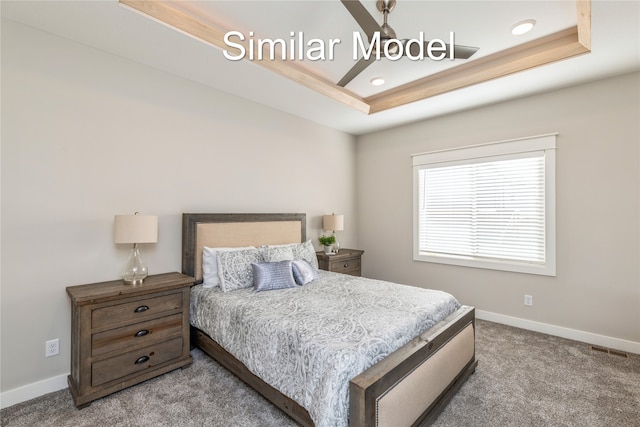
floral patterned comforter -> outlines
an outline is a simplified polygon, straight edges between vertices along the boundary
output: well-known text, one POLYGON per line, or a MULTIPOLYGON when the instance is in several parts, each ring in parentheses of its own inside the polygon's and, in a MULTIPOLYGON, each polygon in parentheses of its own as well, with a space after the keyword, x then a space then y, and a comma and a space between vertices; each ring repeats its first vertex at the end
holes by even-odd
POLYGON ((261 292, 255 292, 252 288, 223 292, 218 288, 204 288, 200 285, 193 287, 191 297, 191 324, 202 330, 243 363, 253 373, 306 408, 317 427, 348 426, 348 384, 351 379, 428 329, 460 307, 458 301, 448 293, 324 271, 320 270, 318 279, 307 285, 294 288, 261 292))

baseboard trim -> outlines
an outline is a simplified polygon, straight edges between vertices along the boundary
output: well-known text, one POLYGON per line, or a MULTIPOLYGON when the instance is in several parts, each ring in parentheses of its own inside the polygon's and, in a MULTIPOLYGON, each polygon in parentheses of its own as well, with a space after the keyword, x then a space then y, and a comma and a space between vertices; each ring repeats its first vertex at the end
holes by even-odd
POLYGON ((67 382, 68 373, 43 380, 0 393, 0 409, 15 405, 49 393, 61 390, 68 387, 67 382))
POLYGON ((640 354, 640 342, 637 342, 610 337, 553 325, 509 316, 476 309, 476 317, 479 319, 516 327, 523 329, 534 331, 595 345, 636 354, 640 354))

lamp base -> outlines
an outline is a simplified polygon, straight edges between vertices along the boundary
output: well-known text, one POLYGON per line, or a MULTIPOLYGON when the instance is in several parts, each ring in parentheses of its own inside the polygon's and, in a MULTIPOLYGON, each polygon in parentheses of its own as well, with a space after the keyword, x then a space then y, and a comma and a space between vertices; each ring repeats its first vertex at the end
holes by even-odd
POLYGON ((333 236, 334 234, 335 242, 333 245, 333 251, 336 255, 339 252, 340 248, 340 243, 337 238, 337 236, 334 230, 333 236))
POLYGON ((129 258, 123 272, 122 277, 124 284, 129 285, 138 285, 142 284, 144 279, 148 276, 148 271, 147 267, 142 260, 141 256, 136 244, 134 244, 129 258))

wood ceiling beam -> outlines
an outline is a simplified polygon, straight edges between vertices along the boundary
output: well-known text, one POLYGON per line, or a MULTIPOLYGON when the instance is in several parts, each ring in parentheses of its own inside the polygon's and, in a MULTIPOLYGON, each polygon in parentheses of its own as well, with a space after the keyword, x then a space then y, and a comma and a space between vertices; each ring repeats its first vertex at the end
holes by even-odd
POLYGON ((417 101, 515 73, 588 52, 586 48, 577 42, 577 29, 574 27, 479 59, 463 64, 372 96, 364 99, 371 105, 371 114, 417 101))
MULTIPOLYGON (((326 80, 291 62, 277 59, 271 60, 253 61, 259 65, 366 114, 371 114, 397 107, 455 90, 590 52, 591 48, 591 0, 576 0, 577 18, 577 25, 567 29, 466 63, 366 98, 359 97, 346 89, 326 80)), ((166 2, 154 0, 118 0, 123 4, 133 8, 170 26, 222 49, 230 49, 224 41, 226 30, 201 21, 176 9, 166 2)))
POLYGON ((578 41, 589 51, 591 51, 591 15, 592 11, 591 6, 591 0, 576 0, 577 14, 578 41))

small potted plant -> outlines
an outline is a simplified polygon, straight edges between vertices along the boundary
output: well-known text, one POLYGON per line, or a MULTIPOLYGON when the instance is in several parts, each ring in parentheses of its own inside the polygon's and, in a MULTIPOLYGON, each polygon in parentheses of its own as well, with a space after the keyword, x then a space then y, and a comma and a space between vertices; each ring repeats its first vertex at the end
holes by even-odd
POLYGON ((318 238, 318 239, 320 243, 324 248, 324 253, 328 255, 333 253, 333 246, 336 242, 336 239, 334 235, 331 235, 327 236, 323 235, 318 238))

